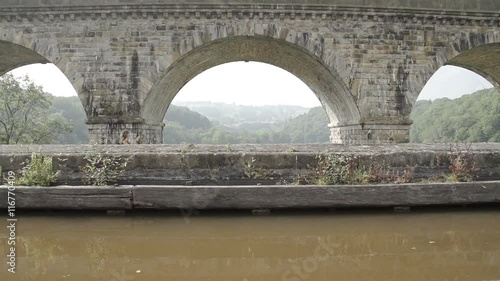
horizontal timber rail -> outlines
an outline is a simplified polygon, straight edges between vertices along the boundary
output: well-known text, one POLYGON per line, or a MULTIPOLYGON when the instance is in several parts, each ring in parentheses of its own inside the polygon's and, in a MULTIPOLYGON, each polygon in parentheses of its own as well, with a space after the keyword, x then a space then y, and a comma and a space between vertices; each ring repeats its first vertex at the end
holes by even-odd
MULTIPOLYGON (((209 210, 222 209, 284 209, 374 207, 420 206, 448 205, 489 204, 500 204, 500 180, 490 182, 458 183, 392 184, 370 185, 308 186, 189 186, 109 186, 105 187, 83 186, 27 187, 17 187, 15 191, 16 209, 59 210, 102 210, 185 209, 209 210)), ((3 185, 0 189, 0 208, 7 209, 7 187, 3 185)))

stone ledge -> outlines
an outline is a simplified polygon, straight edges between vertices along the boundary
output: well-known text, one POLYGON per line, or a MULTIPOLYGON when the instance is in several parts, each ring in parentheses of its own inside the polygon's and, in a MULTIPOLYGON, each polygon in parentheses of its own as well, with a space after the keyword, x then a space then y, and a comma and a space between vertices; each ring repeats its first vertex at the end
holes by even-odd
MULTIPOLYGON (((293 144, 288 143, 286 144, 231 144, 229 150, 227 145, 190 144, 136 145, 103 145, 95 146, 86 144, 64 145, 0 145, 0 155, 3 156, 29 155, 33 152, 40 152, 46 155, 58 156, 65 155, 83 155, 87 152, 91 152, 97 150, 102 150, 114 155, 154 154, 155 155, 180 153, 189 154, 234 153, 232 154, 245 153, 249 154, 256 153, 264 153, 287 154, 293 155, 305 153, 347 153, 373 155, 391 153, 412 153, 447 152, 451 145, 446 143, 426 144, 418 144, 414 143, 400 144, 356 145, 339 145, 327 143, 293 144), (295 148, 296 152, 288 152, 291 147, 295 148)), ((472 143, 471 149, 475 154, 493 153, 500 156, 500 143, 472 143)), ((460 148, 464 148, 464 144, 459 144, 460 148)))
MULTIPOLYGON (((254 178, 264 184, 274 184, 282 179, 289 182, 298 174, 308 173, 318 162, 316 156, 320 154, 354 155, 363 160, 374 162, 399 170, 414 166, 414 179, 427 179, 443 172, 442 167, 436 167, 436 155, 448 155, 449 145, 443 144, 426 145, 422 144, 401 144, 358 146, 323 144, 283 144, 281 145, 116 145, 93 146, 89 145, 54 145, 10 146, 0 145, 0 164, 4 173, 10 171, 18 171, 23 168, 23 163, 34 152, 54 157, 54 170, 61 170, 60 183, 82 185, 81 166, 85 163, 84 158, 85 154, 100 151, 104 154, 118 155, 130 159, 124 175, 120 179, 121 184, 159 184, 163 185, 182 184, 188 181, 195 185, 236 185, 241 179, 249 180, 244 170, 250 168, 257 172, 273 175, 271 181, 265 181, 266 177, 254 178), (248 167, 248 163, 253 163, 252 167, 248 167)), ((496 143, 472 144, 471 151, 475 156, 479 170, 477 174, 481 180, 496 180, 500 178, 500 144, 496 143)))
POLYGON ((393 7, 368 7, 352 5, 276 4, 222 4, 165 4, 97 5, 75 6, 64 5, 50 6, 0 6, 0 14, 3 20, 20 22, 27 21, 64 21, 89 20, 146 19, 150 18, 171 19, 224 19, 228 20, 237 19, 270 20, 327 20, 371 22, 405 23, 412 24, 419 23, 437 25, 498 26, 500 22, 497 18, 499 11, 483 10, 472 10, 468 11, 451 9, 415 8, 393 7))
MULTIPOLYGON (((180 186, 137 186, 101 187, 85 186, 71 187, 67 186, 45 187, 17 187, 15 191, 16 209, 93 210, 129 210, 152 209, 278 209, 329 208, 420 206, 448 205, 487 204, 500 204, 500 180, 489 182, 405 184, 322 186, 194 186, 190 187, 180 186)), ((0 186, 0 208, 7 209, 7 186, 0 186)))

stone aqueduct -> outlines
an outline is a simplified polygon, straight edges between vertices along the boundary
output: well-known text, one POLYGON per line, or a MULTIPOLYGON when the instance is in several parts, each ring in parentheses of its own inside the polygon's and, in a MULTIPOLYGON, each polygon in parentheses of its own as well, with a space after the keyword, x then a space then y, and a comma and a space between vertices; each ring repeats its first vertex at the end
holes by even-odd
POLYGON ((108 143, 118 143, 123 130, 142 137, 143 143, 162 143, 162 120, 172 100, 181 88, 196 75, 214 66, 233 61, 259 61, 280 67, 297 76, 315 92, 329 116, 332 142, 352 144, 367 143, 408 142, 412 106, 425 83, 440 66, 448 64, 464 67, 482 75, 496 86, 500 86, 500 0, 274 0, 270 1, 222 0, 1 0, 0 5, 0 75, 25 64, 53 62, 64 73, 77 91, 86 111, 91 139, 108 143))

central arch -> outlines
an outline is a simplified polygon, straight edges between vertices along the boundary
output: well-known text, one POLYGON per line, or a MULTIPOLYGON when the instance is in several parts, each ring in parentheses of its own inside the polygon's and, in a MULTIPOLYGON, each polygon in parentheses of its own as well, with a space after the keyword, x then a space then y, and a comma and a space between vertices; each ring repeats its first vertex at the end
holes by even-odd
POLYGON ((142 107, 141 115, 147 123, 157 124, 162 121, 170 104, 181 88, 197 75, 213 67, 223 64, 238 61, 253 61, 267 63, 281 68, 291 73, 300 79, 315 93, 330 119, 331 126, 346 126, 360 123, 360 114, 354 98, 334 69, 330 68, 317 57, 303 48, 282 40, 261 36, 236 36, 214 41, 199 47, 181 57, 169 67, 161 78, 153 87, 142 107))

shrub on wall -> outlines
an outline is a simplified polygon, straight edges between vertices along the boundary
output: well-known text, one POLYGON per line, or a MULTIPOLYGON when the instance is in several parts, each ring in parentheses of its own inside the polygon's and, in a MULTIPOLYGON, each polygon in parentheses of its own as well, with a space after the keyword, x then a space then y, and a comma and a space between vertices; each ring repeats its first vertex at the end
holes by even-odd
POLYGON ((95 151, 85 155, 84 158, 87 163, 83 166, 82 171, 84 175, 84 182, 91 185, 98 186, 104 186, 110 184, 114 184, 117 182, 117 178, 123 173, 127 165, 128 161, 120 157, 101 152, 95 152, 95 151))
POLYGON ((52 157, 45 156, 36 153, 32 153, 31 158, 25 162, 26 166, 24 166, 21 172, 21 176, 18 180, 18 185, 37 186, 49 186, 55 182, 60 173, 59 171, 55 172, 53 170, 53 161, 52 157))

